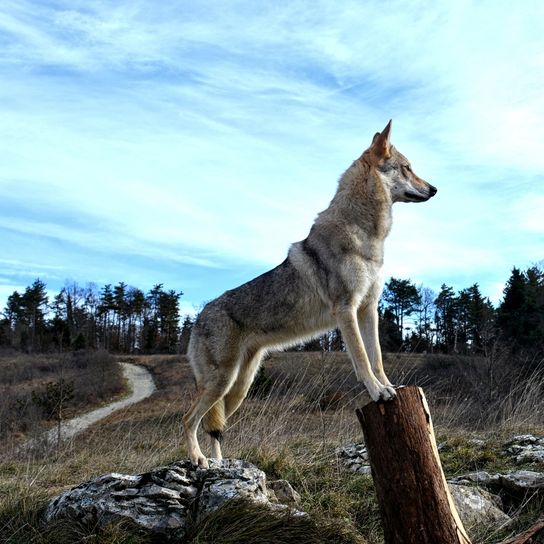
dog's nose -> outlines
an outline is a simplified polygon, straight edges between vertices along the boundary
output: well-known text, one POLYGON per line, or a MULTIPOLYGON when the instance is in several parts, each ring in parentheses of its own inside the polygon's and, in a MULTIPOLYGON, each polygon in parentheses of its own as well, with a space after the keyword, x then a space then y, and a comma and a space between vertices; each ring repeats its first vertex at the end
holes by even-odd
POLYGON ((437 192, 437 188, 431 185, 429 187, 430 191, 430 195, 431 197, 435 195, 437 192))

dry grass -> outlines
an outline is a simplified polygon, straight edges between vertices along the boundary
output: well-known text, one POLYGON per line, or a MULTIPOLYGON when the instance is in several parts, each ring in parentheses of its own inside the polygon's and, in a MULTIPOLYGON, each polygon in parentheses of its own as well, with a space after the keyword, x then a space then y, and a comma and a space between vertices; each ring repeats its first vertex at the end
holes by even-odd
MULTIPOLYGON (((303 497, 302 509, 331 524, 342 522, 343 531, 347 531, 346 542, 380 543, 381 532, 370 478, 347 472, 339 466, 334 451, 336 446, 362 440, 362 433, 352 411, 369 399, 354 379, 350 364, 345 354, 284 353, 265 361, 265 376, 269 385, 250 397, 229 423, 224 448, 225 456, 244 458, 256 463, 271 476, 289 479, 303 497)), ((30 517, 34 515, 46 496, 53 496, 66 488, 110 471, 136 473, 186 456, 180 421, 195 393, 191 371, 185 358, 173 356, 151 356, 125 359, 144 365, 154 374, 158 389, 152 396, 138 404, 113 414, 81 435, 60 450, 33 456, 6 450, 0 458, 0 513, 13 507, 13 501, 28 497, 30 517)), ((403 376, 402 381, 424 384, 440 440, 446 439, 454 444, 445 457, 445 469, 450 474, 457 474, 466 468, 498 470, 505 462, 493 448, 485 454, 467 448, 467 438, 493 436, 494 444, 514 432, 543 432, 544 378, 537 369, 531 377, 509 384, 509 391, 500 402, 501 409, 485 413, 482 420, 491 428, 472 424, 483 403, 478 397, 478 387, 469 388, 470 396, 452 381, 449 390, 442 381, 436 389, 434 362, 427 367, 425 357, 393 356, 386 359, 386 367, 392 376, 403 376)), ((109 542, 101 536, 96 536, 95 542, 109 542)), ((211 542, 203 538, 193 542, 211 542)))
POLYGON ((62 415, 65 420, 91 408, 112 400, 124 392, 124 383, 121 369, 107 352, 96 352, 81 352, 42 356, 36 355, 18 354, 0 358, 0 434, 4 439, 0 447, 9 449, 29 436, 35 436, 51 424, 51 411, 46 409, 35 401, 36 395, 43 396, 48 384, 67 384, 72 394, 64 403, 62 415))

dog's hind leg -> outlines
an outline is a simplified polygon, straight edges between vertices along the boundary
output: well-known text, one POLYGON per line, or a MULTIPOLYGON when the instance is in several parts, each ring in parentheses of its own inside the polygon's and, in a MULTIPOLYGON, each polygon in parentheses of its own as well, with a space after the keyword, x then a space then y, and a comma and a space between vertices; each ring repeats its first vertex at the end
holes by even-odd
POLYGON ((225 425, 224 404, 223 398, 235 382, 241 362, 238 339, 227 327, 223 327, 220 343, 216 337, 212 339, 204 334, 199 335, 198 331, 191 339, 189 354, 197 383, 198 396, 183 419, 183 424, 185 432, 190 460, 197 466, 207 467, 208 463, 202 452, 198 443, 197 434, 198 428, 202 420, 204 428, 212 438, 213 457, 221 459, 220 437, 225 425))
POLYGON ((212 454, 211 457, 217 459, 222 459, 221 444, 226 421, 225 412, 225 407, 224 396, 216 402, 204 416, 202 421, 203 429, 207 432, 210 437, 211 441, 212 454))
POLYGON ((197 437, 197 431, 200 423, 204 417, 210 415, 206 423, 207 430, 218 444, 214 446, 214 456, 221 459, 221 452, 219 444, 220 433, 223 429, 225 419, 223 412, 223 398, 235 381, 237 372, 235 368, 230 371, 219 367, 199 385, 199 394, 183 419, 183 425, 186 437, 190 458, 195 466, 208 467, 208 463, 200 448, 197 437), (218 427, 212 429, 212 425, 218 427))
POLYGON ((244 358, 237 376, 236 380, 227 394, 224 399, 225 411, 225 417, 228 418, 238 409, 247 395, 264 354, 264 350, 259 350, 256 352, 252 352, 244 358))

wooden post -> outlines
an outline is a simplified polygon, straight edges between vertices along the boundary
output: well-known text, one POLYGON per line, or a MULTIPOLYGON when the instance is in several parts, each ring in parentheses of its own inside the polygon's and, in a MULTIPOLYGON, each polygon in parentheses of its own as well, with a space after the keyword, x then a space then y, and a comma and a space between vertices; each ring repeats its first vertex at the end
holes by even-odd
POLYGON ((355 411, 362 427, 367 448, 384 528, 385 544, 471 544, 451 497, 440 462, 429 410, 423 391, 414 385, 398 389, 395 400, 384 402, 372 402, 355 411))

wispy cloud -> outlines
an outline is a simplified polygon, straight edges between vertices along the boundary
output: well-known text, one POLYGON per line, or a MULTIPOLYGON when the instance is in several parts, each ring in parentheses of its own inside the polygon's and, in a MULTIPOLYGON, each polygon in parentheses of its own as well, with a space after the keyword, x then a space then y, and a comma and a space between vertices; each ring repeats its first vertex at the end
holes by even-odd
POLYGON ((542 2, 528 1, 514 10, 505 2, 458 2, 432 6, 422 2, 230 2, 225 4, 201 1, 185 4, 174 2, 4 2, 0 14, 0 190, 5 198, 1 223, 4 253, 15 260, 75 267, 69 276, 86 280, 107 278, 87 276, 117 261, 116 273, 130 275, 134 282, 148 282, 156 267, 157 275, 184 291, 195 304, 281 260, 291 242, 304 237, 316 213, 326 206, 335 189, 336 179, 390 117, 394 118, 393 142, 410 157, 418 173, 438 186, 438 197, 424 206, 397 206, 393 233, 386 252, 388 273, 437 284, 437 280, 495 285, 505 280, 512 265, 524 266, 542 258, 543 226, 538 217, 544 195, 544 81, 544 38, 538 24, 544 14, 542 2), (85 267, 69 259, 70 250, 82 257, 85 267))

